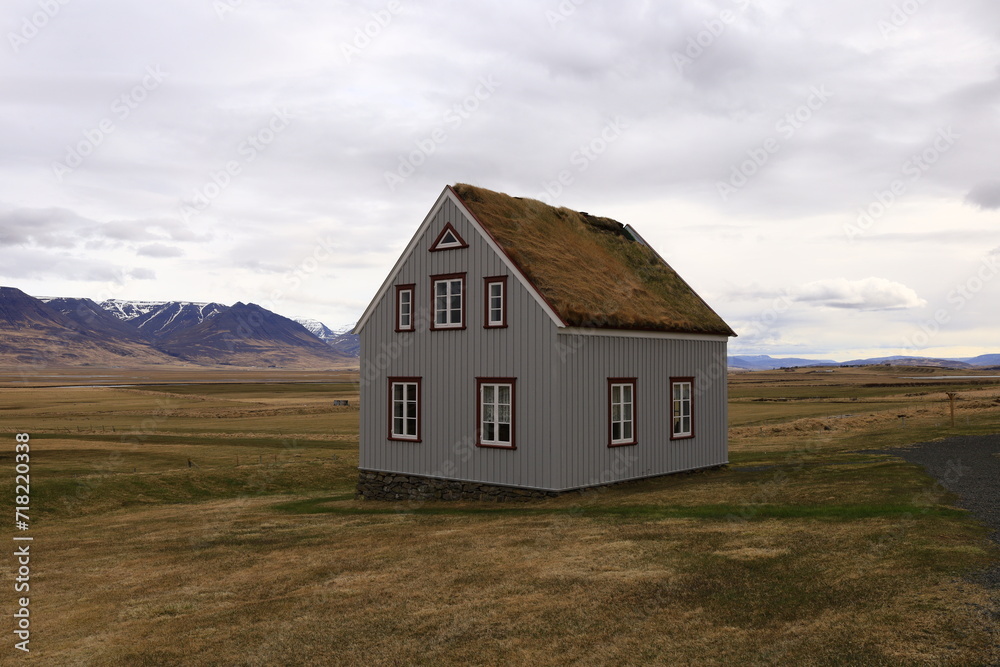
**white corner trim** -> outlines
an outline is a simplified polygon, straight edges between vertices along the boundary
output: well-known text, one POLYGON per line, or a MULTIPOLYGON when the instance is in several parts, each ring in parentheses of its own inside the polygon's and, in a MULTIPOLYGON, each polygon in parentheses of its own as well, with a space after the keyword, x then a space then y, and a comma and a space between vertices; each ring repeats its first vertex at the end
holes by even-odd
POLYGON ((558 335, 579 335, 625 337, 630 338, 645 338, 679 340, 720 342, 728 342, 729 337, 722 335, 686 333, 680 333, 653 331, 617 329, 573 327, 565 327, 558 331, 558 335))

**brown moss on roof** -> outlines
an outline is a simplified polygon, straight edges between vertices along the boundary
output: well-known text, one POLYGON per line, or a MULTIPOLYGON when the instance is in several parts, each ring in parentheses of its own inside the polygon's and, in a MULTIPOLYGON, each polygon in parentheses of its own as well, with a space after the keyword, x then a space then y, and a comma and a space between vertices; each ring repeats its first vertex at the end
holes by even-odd
POLYGON ((618 221, 562 208, 555 208, 537 200, 514 197, 465 184, 457 184, 452 189, 568 326, 711 334, 734 336, 734 332, 655 251, 634 237, 618 221))

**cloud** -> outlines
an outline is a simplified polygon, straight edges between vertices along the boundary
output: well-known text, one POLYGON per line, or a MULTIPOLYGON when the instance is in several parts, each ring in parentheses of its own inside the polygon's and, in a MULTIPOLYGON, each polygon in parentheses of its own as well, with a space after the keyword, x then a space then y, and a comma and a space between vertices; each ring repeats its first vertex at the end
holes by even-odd
POLYGON ((176 247, 170 246, 160 243, 154 243, 140 247, 137 252, 138 255, 143 256, 162 258, 180 257, 184 254, 182 250, 176 247))
POLYGON ((986 209, 991 210, 1000 208, 1000 180, 995 181, 988 181, 982 182, 973 187, 966 196, 965 201, 982 209, 986 209))
POLYGON ((927 304, 914 290, 900 283, 881 278, 870 277, 862 280, 832 279, 809 282, 793 290, 791 296, 794 301, 813 304, 819 306, 867 311, 908 309, 921 307, 927 304))

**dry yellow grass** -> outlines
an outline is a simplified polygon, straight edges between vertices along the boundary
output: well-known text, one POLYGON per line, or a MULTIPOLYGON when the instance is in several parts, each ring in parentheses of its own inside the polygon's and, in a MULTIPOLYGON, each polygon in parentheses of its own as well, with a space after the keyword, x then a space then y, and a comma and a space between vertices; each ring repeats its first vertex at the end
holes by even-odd
MULTIPOLYGON (((942 664, 988 664, 1000 660, 1000 600, 966 575, 997 561, 997 548, 985 541, 985 531, 949 506, 951 499, 915 467, 881 455, 853 453, 867 443, 898 444, 938 429, 933 423, 903 428, 859 421, 839 430, 794 430, 803 421, 770 415, 775 433, 746 432, 733 440, 732 465, 726 470, 662 478, 517 506, 471 502, 396 504, 353 500, 357 413, 316 410, 334 395, 354 396, 351 385, 176 385, 122 389, 0 389, 0 421, 5 431, 35 431, 39 512, 33 527, 32 652, 22 662, 49 665, 337 665, 942 664), (140 446, 123 443, 109 432, 155 418, 165 395, 175 402, 140 446), (279 462, 232 465, 234 454, 279 456, 279 462), (95 467, 109 460, 148 466, 146 473, 95 467), (280 442, 288 432, 300 439, 297 459, 280 442), (184 460, 199 455, 202 467, 187 470, 184 460), (88 415, 92 419, 83 432, 73 428, 88 415), (340 430, 345 440, 321 437, 340 430)), ((964 433, 997 427, 991 407, 972 408, 964 433)), ((0 561, 9 582, 12 560, 0 561)), ((880 413, 873 402, 858 412, 880 413)))

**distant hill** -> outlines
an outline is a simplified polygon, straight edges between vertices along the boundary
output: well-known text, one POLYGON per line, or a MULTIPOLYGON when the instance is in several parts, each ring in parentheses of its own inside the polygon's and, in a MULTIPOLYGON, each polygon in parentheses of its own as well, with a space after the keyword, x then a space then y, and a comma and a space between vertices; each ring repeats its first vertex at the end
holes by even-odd
POLYGON ((1000 365, 1000 354, 986 354, 975 357, 962 359, 967 363, 974 366, 995 366, 1000 365))
POLYGON ((854 360, 839 362, 831 360, 813 360, 796 358, 773 357, 766 355, 752 355, 730 356, 728 360, 730 368, 748 370, 768 370, 782 368, 813 366, 854 366, 873 365, 918 366, 963 369, 1000 365, 1000 354, 990 354, 968 359, 945 359, 898 355, 854 360))
POLYGON ((157 365, 232 365, 246 367, 277 367, 307 369, 340 368, 356 364, 355 358, 325 343, 299 324, 254 304, 238 303, 231 307, 216 303, 106 301, 100 305, 86 298, 52 297, 34 298, 13 287, 0 287, 0 365, 52 365, 138 366, 157 365))
POLYGON ((827 360, 813 360, 797 358, 774 358, 767 355, 745 355, 743 356, 732 356, 728 358, 730 367, 751 370, 768 370, 786 367, 815 366, 839 365, 837 361, 827 360))

